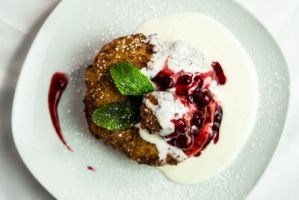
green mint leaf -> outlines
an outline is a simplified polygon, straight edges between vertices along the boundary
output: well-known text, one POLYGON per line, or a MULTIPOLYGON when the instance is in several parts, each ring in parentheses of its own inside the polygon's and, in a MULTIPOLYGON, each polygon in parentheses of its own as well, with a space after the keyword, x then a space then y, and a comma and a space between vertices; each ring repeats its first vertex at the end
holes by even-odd
POLYGON ((127 96, 140 96, 140 95, 154 91, 154 87, 151 81, 135 67, 131 64, 127 62, 120 62, 115 64, 110 67, 110 73, 115 84, 121 94, 127 96))
POLYGON ((93 122, 98 126, 105 128, 109 130, 118 130, 132 127, 133 126, 140 121, 140 117, 139 110, 140 106, 137 102, 129 101, 122 101, 124 102, 119 102, 107 104, 98 108, 93 112, 92 117, 93 122))

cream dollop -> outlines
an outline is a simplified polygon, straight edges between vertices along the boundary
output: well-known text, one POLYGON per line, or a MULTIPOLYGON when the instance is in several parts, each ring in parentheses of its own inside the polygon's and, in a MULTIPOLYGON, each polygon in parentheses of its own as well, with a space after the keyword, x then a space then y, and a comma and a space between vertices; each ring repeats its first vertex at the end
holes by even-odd
POLYGON ((172 121, 173 119, 177 119, 183 117, 183 116, 188 110, 181 102, 180 100, 175 98, 175 97, 172 93, 168 92, 160 91, 156 91, 149 94, 153 95, 156 99, 157 99, 158 103, 157 105, 152 104, 150 100, 146 98, 145 97, 143 101, 147 107, 147 108, 152 109, 151 110, 158 120, 160 125, 162 129, 161 130, 158 134, 162 136, 166 136, 174 132, 174 125, 172 121))

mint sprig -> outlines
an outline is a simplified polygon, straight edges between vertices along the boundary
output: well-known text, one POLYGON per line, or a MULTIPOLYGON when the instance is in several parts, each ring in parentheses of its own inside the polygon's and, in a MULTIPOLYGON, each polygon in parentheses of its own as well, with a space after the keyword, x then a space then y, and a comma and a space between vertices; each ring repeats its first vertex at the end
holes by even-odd
POLYGON ((109 130, 118 130, 132 127, 133 126, 140 121, 140 116, 139 111, 140 105, 138 102, 134 101, 121 101, 123 102, 119 102, 107 104, 98 108, 93 112, 92 117, 93 122, 98 126, 105 128, 109 130))
POLYGON ((120 62, 115 64, 110 67, 110 73, 113 80, 120 93, 125 96, 138 96, 154 91, 154 87, 151 81, 143 74, 133 65, 127 62, 120 62))

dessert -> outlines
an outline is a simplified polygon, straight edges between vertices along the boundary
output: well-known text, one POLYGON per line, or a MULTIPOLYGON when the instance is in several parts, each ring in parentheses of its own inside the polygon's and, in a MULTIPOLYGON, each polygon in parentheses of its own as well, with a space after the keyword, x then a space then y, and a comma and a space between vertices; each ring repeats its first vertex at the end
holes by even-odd
MULTIPOLYGON (((95 60, 94 64, 86 70, 86 81, 87 91, 85 99, 86 115, 90 131, 97 138, 99 138, 107 144, 122 151, 131 159, 140 163, 157 166, 162 164, 158 156, 158 152, 154 144, 152 144, 142 139, 139 135, 138 128, 134 127, 115 131, 110 131, 95 124, 92 119, 92 113, 99 107, 111 103, 119 102, 127 100, 129 97, 121 95, 121 94, 116 87, 110 75, 109 70, 110 66, 121 61, 127 61, 140 69, 150 61, 153 51, 153 46, 146 41, 146 37, 140 33, 135 35, 123 37, 116 39, 102 47, 102 48, 95 60)), ((173 157, 169 156, 165 162, 171 164, 175 164, 178 162, 173 157)))
MULTIPOLYGON (((85 80, 87 89, 84 101, 85 105, 85 112, 90 132, 96 137, 127 155, 130 159, 142 164, 155 166, 169 179, 175 182, 187 184, 202 181, 226 169, 237 156, 246 142, 252 130, 257 111, 258 97, 257 79, 253 62, 245 50, 233 35, 225 27, 209 17, 194 13, 181 13, 158 17, 146 22, 139 27, 136 34, 126 36, 115 39, 103 46, 92 65, 86 69, 85 80)), ((60 129, 58 110, 58 104, 61 96, 68 83, 66 74, 58 72, 52 76, 49 92, 48 100, 51 119, 58 137, 68 150, 73 151, 64 138, 60 129)), ((87 169, 91 170, 94 168, 88 165, 87 169)))
POLYGON ((85 99, 86 115, 91 133, 113 147, 122 151, 131 159, 140 163, 154 166, 175 165, 191 157, 198 157, 211 142, 217 143, 223 113, 222 106, 213 92, 214 88, 225 84, 226 78, 220 64, 216 62, 208 62, 203 54, 186 42, 180 41, 169 43, 160 41, 157 35, 146 36, 142 34, 136 34, 118 38, 105 45, 98 54, 93 65, 86 70, 86 81, 87 91, 85 99))

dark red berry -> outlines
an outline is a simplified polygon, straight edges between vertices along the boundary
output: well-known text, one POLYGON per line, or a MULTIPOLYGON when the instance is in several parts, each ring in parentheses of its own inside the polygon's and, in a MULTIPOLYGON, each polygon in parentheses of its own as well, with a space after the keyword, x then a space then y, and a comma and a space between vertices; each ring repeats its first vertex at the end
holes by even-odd
POLYGON ((209 105, 209 104, 212 100, 212 97, 209 91, 210 90, 204 89, 200 90, 196 90, 193 96, 193 101, 197 104, 198 108, 203 108, 209 105))
POLYGON ((205 122, 206 116, 206 112, 204 111, 198 111, 194 113, 193 114, 191 121, 191 124, 195 126, 199 129, 201 129, 203 126, 205 122))
POLYGON ((223 115, 222 107, 219 105, 218 105, 214 115, 214 122, 216 122, 221 123, 222 119, 222 113, 223 115))
POLYGON ((163 74, 158 74, 157 76, 152 79, 152 80, 157 86, 160 90, 164 90, 174 87, 174 81, 169 75, 165 74, 161 73, 163 74))
POLYGON ((183 75, 179 77, 177 81, 177 84, 185 85, 189 85, 192 81, 192 75, 183 75))
POLYGON ((173 79, 169 77, 170 78, 167 78, 165 85, 167 88, 171 88, 174 87, 174 80, 173 79))
POLYGON ((191 135, 179 135, 175 140, 175 146, 176 146, 181 149, 186 150, 188 149, 193 145, 194 141, 194 137, 191 135))
POLYGON ((179 119, 175 121, 175 131, 181 133, 186 133, 187 131, 187 126, 184 120, 183 119, 179 119))
POLYGON ((220 126, 222 119, 222 107, 219 105, 218 105, 215 112, 214 117, 214 122, 212 128, 214 131, 218 132, 220 128, 220 126))

